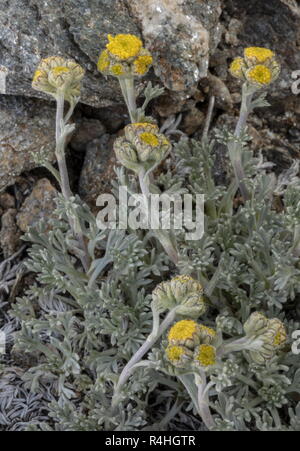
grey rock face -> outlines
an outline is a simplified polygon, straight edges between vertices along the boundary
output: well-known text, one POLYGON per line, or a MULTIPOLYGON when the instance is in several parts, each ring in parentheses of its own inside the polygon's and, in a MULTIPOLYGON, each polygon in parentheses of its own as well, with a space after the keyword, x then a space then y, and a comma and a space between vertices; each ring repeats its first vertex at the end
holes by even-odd
POLYGON ((40 96, 40 94, 31 89, 31 82, 35 69, 41 58, 57 55, 73 58, 87 70, 82 93, 82 101, 88 104, 96 106, 105 106, 119 101, 121 96, 116 88, 117 82, 111 78, 107 80, 97 71, 96 66, 98 57, 106 42, 106 34, 124 32, 139 34, 137 27, 129 16, 124 2, 117 0, 66 0, 62 2, 43 0, 5 0, 0 17, 0 64, 8 69, 6 93, 17 95, 40 96))
POLYGON ((209 52, 215 49, 221 37, 221 29, 219 23, 219 18, 221 11, 219 0, 200 1, 194 0, 131 0, 130 5, 134 15, 138 17, 142 27, 143 36, 146 40, 147 46, 153 55, 155 72, 168 89, 179 92, 190 92, 195 89, 199 80, 206 76, 209 62, 209 52))
POLYGON ((55 123, 55 111, 54 107, 42 101, 33 101, 29 99, 11 97, 9 96, 0 96, 0 191, 4 189, 5 187, 14 183, 16 177, 24 171, 32 170, 36 166, 31 153, 38 153, 43 149, 49 156, 49 160, 52 160, 54 155, 55 123))
POLYGON ((128 33, 140 35, 139 24, 142 28, 142 35, 155 48, 154 55, 156 59, 156 71, 166 86, 177 91, 190 90, 206 72, 208 62, 209 42, 209 34, 211 30, 211 44, 214 49, 221 35, 216 29, 220 12, 220 0, 211 0, 203 2, 192 0, 185 2, 181 0, 164 0, 160 2, 149 0, 142 1, 112 0, 66 0, 62 2, 43 0, 2 0, 3 5, 0 17, 0 66, 8 69, 6 88, 7 94, 22 95, 35 97, 42 95, 32 90, 31 81, 35 69, 41 58, 57 55, 73 58, 85 68, 86 72, 82 94, 82 102, 99 107, 115 104, 122 101, 116 80, 110 77, 106 80, 95 68, 100 53, 107 41, 107 34, 128 33), (149 15, 159 4, 167 10, 153 34, 149 15), (174 71, 174 79, 170 81, 169 76, 174 71), (142 20, 141 15, 149 20, 142 20))

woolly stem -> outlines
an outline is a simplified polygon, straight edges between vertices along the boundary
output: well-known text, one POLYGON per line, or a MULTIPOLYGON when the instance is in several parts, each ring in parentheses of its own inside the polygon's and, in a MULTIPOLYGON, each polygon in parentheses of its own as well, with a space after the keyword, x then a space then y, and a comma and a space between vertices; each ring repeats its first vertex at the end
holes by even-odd
POLYGON ((134 77, 126 78, 119 77, 119 82, 124 99, 129 113, 130 119, 132 123, 136 122, 136 115, 137 111, 136 100, 136 96, 134 82, 134 77))
POLYGON ((185 387, 188 393, 191 398, 196 409, 198 413, 206 427, 210 430, 215 427, 215 423, 210 411, 208 399, 208 390, 206 390, 207 386, 205 372, 200 370, 200 375, 195 373, 193 375, 189 374, 177 376, 182 383, 185 387), (194 380, 191 378, 194 377, 194 380))
MULTIPOLYGON (((154 230, 154 235, 158 240, 161 244, 164 249, 171 260, 176 265, 178 264, 179 258, 177 250, 171 240, 169 235, 166 231, 158 230, 154 230)), ((141 192, 146 197, 147 201, 147 209, 146 213, 147 217, 147 221, 149 225, 150 230, 149 218, 148 216, 150 191, 149 186, 149 178, 146 174, 143 168, 138 174, 141 192)))
POLYGON ((131 374, 135 366, 151 348, 160 337, 169 327, 175 319, 176 311, 177 307, 176 307, 170 311, 158 329, 156 329, 156 321, 153 322, 153 329, 151 333, 143 344, 133 356, 124 368, 119 378, 115 391, 112 402, 112 406, 116 406, 119 399, 119 395, 122 387, 127 381, 131 374))
MULTIPOLYGON (((64 120, 64 96, 63 92, 59 92, 56 97, 57 106, 56 111, 56 149, 55 153, 59 170, 61 191, 65 199, 69 200, 72 195, 72 192, 70 186, 69 178, 65 155, 66 135, 65 129, 66 123, 64 120)), ((80 227, 76 223, 74 218, 68 216, 69 223, 72 230, 79 243, 80 247, 83 252, 83 255, 79 257, 86 273, 89 266, 89 257, 87 249, 80 227)), ((69 118, 71 110, 73 111, 75 104, 72 104, 67 115, 69 118)))
POLYGON ((245 176, 244 169, 242 163, 242 147, 239 141, 242 135, 245 130, 248 117, 251 111, 251 105, 253 94, 253 92, 249 92, 247 84, 244 84, 242 90, 242 99, 239 118, 236 127, 234 134, 235 139, 234 142, 228 144, 229 154, 230 158, 233 168, 235 176, 239 186, 240 191, 245 201, 249 200, 249 194, 246 187, 245 182, 244 184, 245 176))

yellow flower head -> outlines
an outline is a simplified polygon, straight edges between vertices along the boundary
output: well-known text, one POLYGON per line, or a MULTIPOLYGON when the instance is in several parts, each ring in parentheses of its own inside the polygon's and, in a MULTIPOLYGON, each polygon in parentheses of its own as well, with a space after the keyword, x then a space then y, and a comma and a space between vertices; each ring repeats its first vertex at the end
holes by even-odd
POLYGON ((195 356, 194 359, 196 364, 200 364, 203 367, 207 367, 215 364, 216 362, 216 348, 213 346, 205 344, 200 344, 202 345, 198 346, 195 352, 195 356))
POLYGON ((244 56, 247 63, 254 64, 261 64, 265 63, 275 57, 275 56, 274 52, 269 49, 260 47, 249 47, 244 50, 244 56))
POLYGON ((102 72, 106 71, 109 67, 110 66, 110 62, 109 55, 107 50, 104 50, 101 54, 98 61, 98 65, 97 66, 99 71, 102 72))
POLYGON ((141 140, 142 141, 147 144, 151 146, 151 147, 155 147, 159 145, 159 140, 157 137, 154 133, 144 132, 139 135, 139 136, 141 140))
POLYGON ((193 354, 193 352, 183 346, 168 346, 165 351, 167 359, 175 366, 181 368, 185 367, 188 362, 192 360, 193 354))
POLYGON ((36 70, 33 78, 33 83, 37 82, 37 80, 41 77, 45 75, 44 71, 40 70, 36 70))
POLYGON ((168 336, 169 341, 178 340, 184 340, 193 338, 194 333, 198 330, 198 325, 195 321, 191 320, 182 320, 178 322, 170 329, 168 336))
POLYGON ((136 36, 129 34, 119 34, 114 37, 112 35, 108 35, 109 42, 106 47, 110 54, 122 60, 127 60, 136 57, 140 51, 142 47, 142 41, 136 36))
POLYGON ((121 64, 116 64, 114 65, 113 65, 111 69, 112 73, 116 76, 119 76, 124 75, 124 70, 121 64))
POLYGON ((49 57, 41 61, 33 77, 32 87, 37 90, 53 95, 55 97, 59 91, 64 94, 66 100, 71 101, 71 98, 78 97, 80 94, 81 82, 84 76, 84 69, 74 61, 65 59, 61 57, 49 57))
POLYGON ((171 143, 166 139, 164 135, 160 133, 157 125, 149 123, 135 123, 125 126, 125 136, 116 139, 114 145, 115 154, 122 165, 138 173, 142 168, 147 171, 153 168, 165 158, 171 149, 171 143), (126 150, 126 158, 124 158, 124 148, 126 150), (129 160, 127 156, 131 156, 129 160))
POLYGON ((131 124, 132 128, 137 129, 143 128, 152 129, 154 131, 158 131, 158 128, 156 124, 154 124, 146 122, 141 122, 139 123, 133 123, 131 124))
POLYGON ((261 88, 267 86, 277 78, 280 72, 280 66, 278 62, 275 58, 274 52, 266 48, 256 47, 249 47, 244 50, 244 58, 239 57, 234 59, 229 68, 231 75, 244 81, 247 82, 257 88, 261 88))
POLYGON ((172 326, 168 334, 168 340, 170 345, 175 345, 175 346, 179 345, 185 346, 192 349, 199 343, 199 325, 195 321, 191 320, 181 320, 172 326))
POLYGON ((274 334, 273 345, 278 348, 279 347, 284 343, 286 342, 287 338, 287 333, 285 328, 283 324, 280 320, 275 318, 276 319, 273 319, 269 320, 269 326, 273 331, 274 329, 274 334))
POLYGON ((169 346, 166 350, 166 352, 167 356, 170 361, 176 361, 180 360, 180 359, 185 352, 184 349, 184 347, 180 346, 169 346))
POLYGON ((129 34, 119 34, 115 36, 108 35, 108 43, 105 50, 101 53, 97 66, 99 71, 105 75, 112 75, 112 76, 125 78, 145 75, 149 69, 153 61, 152 57, 148 50, 144 48, 141 40, 136 36, 129 34))
POLYGON ((247 80, 252 83, 260 86, 264 86, 270 84, 272 80, 272 73, 270 69, 266 66, 261 64, 253 67, 247 70, 246 75, 247 80))
POLYGON ((231 74, 235 77, 238 78, 243 79, 245 68, 246 70, 246 67, 244 59, 240 57, 236 57, 232 62, 229 69, 231 74))
POLYGON ((70 69, 64 66, 56 66, 58 67, 54 67, 51 72, 55 75, 61 75, 63 73, 70 73, 70 69))
POLYGON ((147 72, 153 61, 153 59, 151 55, 142 55, 144 56, 139 56, 134 62, 134 70, 137 75, 143 75, 147 72))

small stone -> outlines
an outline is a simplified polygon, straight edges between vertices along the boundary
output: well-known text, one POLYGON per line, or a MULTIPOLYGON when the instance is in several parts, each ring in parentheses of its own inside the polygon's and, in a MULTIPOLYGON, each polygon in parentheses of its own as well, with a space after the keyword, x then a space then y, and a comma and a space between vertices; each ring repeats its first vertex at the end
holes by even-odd
POLYGON ((185 109, 186 99, 184 99, 179 95, 170 91, 170 92, 161 96, 155 101, 154 108, 155 110, 161 117, 166 118, 172 115, 177 114, 185 109))
POLYGON ((203 123, 205 119, 205 114, 196 107, 192 107, 189 112, 185 115, 183 122, 182 129, 187 135, 191 135, 195 133, 200 127, 203 123))
POLYGON ((236 46, 239 44, 238 33, 242 30, 243 26, 242 22, 237 19, 233 18, 229 21, 228 29, 225 34, 225 42, 234 46, 236 46))
POLYGON ((1 221, 2 225, 0 235, 0 243, 4 258, 8 258, 16 252, 20 243, 20 232, 17 227, 16 220, 16 216, 17 212, 16 209, 10 208, 2 215, 1 221))
POLYGON ((15 208, 15 197, 8 193, 3 193, 1 194, 0 195, 0 206, 5 210, 12 208, 15 208))
POLYGON ((225 111, 232 108, 233 104, 232 98, 230 93, 227 87, 223 81, 218 77, 215 76, 209 73, 208 78, 210 89, 210 94, 214 96, 215 96, 216 102, 216 107, 225 110, 225 111))
POLYGON ((40 179, 34 187, 31 193, 25 200, 21 207, 19 212, 17 216, 17 224, 20 230, 24 232, 27 232, 29 228, 33 226, 43 219, 48 219, 53 217, 53 213, 56 206, 55 199, 57 196, 57 190, 53 187, 48 179, 44 178, 40 179))

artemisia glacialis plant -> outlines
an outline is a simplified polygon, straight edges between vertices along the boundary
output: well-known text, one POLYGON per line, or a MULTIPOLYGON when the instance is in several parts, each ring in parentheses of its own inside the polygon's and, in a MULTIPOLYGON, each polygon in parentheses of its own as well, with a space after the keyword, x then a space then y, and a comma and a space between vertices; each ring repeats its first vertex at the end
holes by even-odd
MULTIPOLYGON (((129 193, 144 193, 147 200, 152 192, 205 194, 205 233, 200 240, 187 241, 182 230, 99 230, 95 218, 85 204, 71 193, 65 156, 67 139, 75 127, 70 121, 74 109, 79 100, 83 70, 76 62, 53 56, 41 62, 34 76, 33 87, 54 97, 57 104, 56 149, 58 172, 43 154, 35 157, 50 170, 60 183, 61 193, 57 200, 56 219, 51 220, 51 231, 42 222, 25 237, 32 243, 27 268, 36 274, 36 284, 12 305, 11 315, 19 322, 13 349, 28 353, 34 363, 23 372, 18 388, 39 395, 47 420, 19 421, 21 429, 67 431, 116 430, 300 430, 300 358, 292 349, 292 333, 300 327, 299 307, 300 285, 300 193, 298 161, 277 177, 269 169, 273 166, 249 150, 246 124, 248 116, 254 109, 264 106, 268 86, 279 74, 279 65, 273 51, 252 46, 232 62, 229 72, 242 81, 242 104, 236 130, 217 131, 217 138, 227 145, 232 178, 226 186, 216 184, 214 174, 214 142, 208 140, 206 132, 200 142, 184 138, 174 143, 176 121, 171 119, 160 128, 154 119, 145 114, 150 101, 162 93, 161 89, 148 84, 143 93, 145 103, 138 107, 135 79, 147 73, 153 61, 140 39, 132 34, 108 35, 108 44, 99 57, 98 69, 103 75, 117 77, 132 121, 115 141, 114 150, 119 163, 111 190, 117 197, 119 185, 127 186, 129 193), (163 161, 165 170, 159 175, 154 171, 163 161), (280 209, 274 207, 276 198, 281 200, 280 209), (65 113, 65 101, 70 108, 65 113)), ((12 369, 3 367, 4 376, 12 369)))

